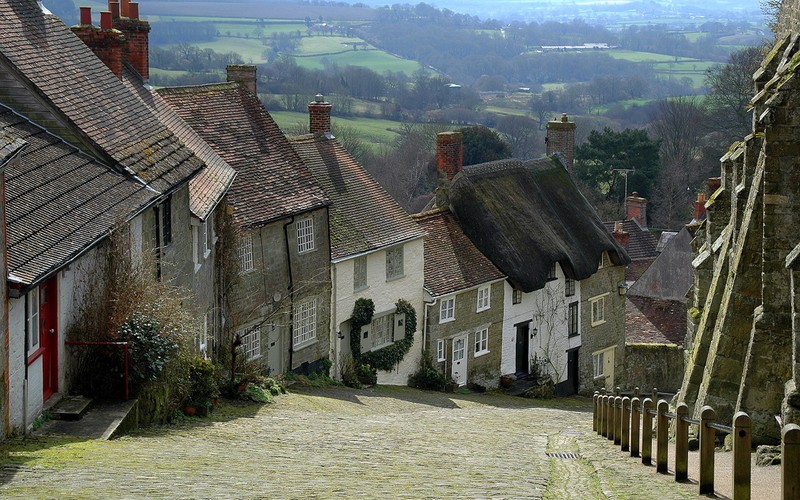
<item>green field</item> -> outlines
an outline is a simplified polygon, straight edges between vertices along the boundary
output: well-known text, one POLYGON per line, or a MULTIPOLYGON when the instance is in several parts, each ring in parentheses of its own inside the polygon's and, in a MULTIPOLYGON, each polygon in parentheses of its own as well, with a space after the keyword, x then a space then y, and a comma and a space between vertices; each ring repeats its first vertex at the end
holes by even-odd
POLYGON ((202 49, 208 48, 213 50, 218 53, 234 52, 240 55, 245 63, 260 64, 266 62, 264 56, 264 52, 267 48, 260 40, 252 38, 250 39, 219 37, 215 41, 193 44, 202 49))
MULTIPOLYGON (((376 148, 384 144, 389 144, 398 136, 397 129, 398 131, 402 123, 388 120, 364 118, 344 118, 335 116, 331 118, 334 126, 339 125, 347 126, 356 130, 359 138, 367 142, 376 148)), ((308 122, 308 115, 305 113, 281 111, 274 112, 270 113, 281 129, 291 134, 303 126, 307 130, 308 122)))

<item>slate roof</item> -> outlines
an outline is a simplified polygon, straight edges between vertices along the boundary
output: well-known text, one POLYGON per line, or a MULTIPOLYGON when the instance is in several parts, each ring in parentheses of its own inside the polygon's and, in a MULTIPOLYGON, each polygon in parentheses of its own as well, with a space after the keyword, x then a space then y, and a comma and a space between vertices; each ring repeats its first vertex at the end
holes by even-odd
POLYGON ((484 255, 472 243, 464 233, 456 219, 448 209, 439 209, 414 215, 413 219, 427 232, 424 251, 425 260, 424 271, 424 284, 426 291, 435 297, 441 296, 504 278, 504 274, 484 255))
POLYGON ((320 186, 294 151, 283 133, 257 98, 236 82, 160 89, 156 91, 198 135, 213 148, 215 152, 239 173, 229 192, 228 200, 235 207, 234 218, 245 227, 257 227, 290 216, 326 206, 329 202, 320 186))
MULTIPOLYGON (((109 156, 102 159, 110 164, 114 163, 141 179, 158 192, 166 192, 185 182, 202 167, 203 163, 168 130, 136 95, 123 85, 95 54, 54 15, 43 12, 34 0, 0 0, 0 53, 36 90, 37 96, 66 120, 68 128, 83 137, 95 150, 96 154, 109 156)), ((30 112, 25 103, 14 103, 15 108, 22 112, 30 112)), ((45 123, 48 129, 57 133, 56 124, 45 123)))
MULTIPOLYGON (((635 219, 622 221, 624 231, 630 235, 626 251, 632 261, 647 259, 653 259, 659 255, 656 249, 657 241, 653 233, 641 227, 635 219)), ((604 222, 605 227, 609 233, 613 233, 615 222, 604 222)))
POLYGON ((644 297, 634 297, 628 296, 626 302, 626 343, 647 343, 684 345, 686 330, 687 313, 685 304, 679 301, 656 299, 644 297))
POLYGON ((140 84, 138 74, 127 66, 123 71, 123 81, 132 91, 137 93, 142 101, 155 112, 161 122, 169 129, 190 149, 204 162, 205 167, 189 181, 190 209, 193 214, 203 220, 207 219, 231 186, 236 176, 236 171, 215 152, 209 144, 202 139, 192 127, 188 125, 162 97, 148 87, 140 84))
POLYGON ((23 140, 28 144, 20 160, 6 170, 6 210, 9 279, 25 286, 37 283, 76 258, 108 234, 115 224, 128 219, 143 209, 157 194, 83 153, 5 106, 0 105, 0 134, 23 140))
POLYGON ((290 138, 290 142, 299 156, 309 168, 332 202, 329 217, 332 261, 417 238, 424 237, 425 233, 411 217, 333 137, 320 134, 309 134, 290 138))
POLYGON ((529 161, 503 160, 466 167, 452 179, 448 194, 451 207, 465 233, 480 251, 507 275, 513 285, 527 293, 544 287, 552 263, 558 261, 568 277, 579 280, 586 279, 597 271, 602 252, 607 251, 614 265, 624 265, 630 262, 629 257, 606 230, 593 208, 578 190, 558 156, 529 161))
POLYGON ((629 289, 628 294, 659 299, 675 300, 685 303, 687 294, 693 283, 693 270, 692 265, 693 255, 691 245, 692 238, 687 229, 683 229, 670 239, 661 253, 648 268, 629 289))
POLYGON ((2 135, 0 138, 0 170, 17 155, 22 151, 27 144, 24 140, 15 138, 9 135, 2 135))

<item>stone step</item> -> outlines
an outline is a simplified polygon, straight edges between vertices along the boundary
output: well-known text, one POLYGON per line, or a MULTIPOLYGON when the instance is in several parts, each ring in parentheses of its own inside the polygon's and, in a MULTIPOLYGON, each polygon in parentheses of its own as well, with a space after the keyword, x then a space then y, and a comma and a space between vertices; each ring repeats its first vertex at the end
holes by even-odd
POLYGON ((64 420, 52 420, 45 422, 35 434, 42 435, 56 435, 105 440, 112 439, 138 427, 138 421, 137 400, 119 401, 97 400, 80 420, 68 421, 64 420))
POLYGON ((92 404, 92 399, 81 396, 64 396, 50 409, 50 413, 53 419, 72 421, 80 420, 92 404))

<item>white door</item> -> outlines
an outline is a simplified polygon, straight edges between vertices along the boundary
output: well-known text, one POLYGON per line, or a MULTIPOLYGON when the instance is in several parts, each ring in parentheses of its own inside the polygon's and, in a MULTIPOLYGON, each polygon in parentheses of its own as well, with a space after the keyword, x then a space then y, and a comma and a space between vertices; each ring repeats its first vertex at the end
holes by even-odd
POLYGON ((467 384, 467 364, 466 351, 467 337, 465 336, 454 338, 452 346, 452 377, 460 387, 467 384))
POLYGON ((267 360, 268 364, 268 371, 270 375, 277 375, 285 372, 282 362, 281 335, 282 328, 274 324, 271 324, 267 326, 269 330, 267 335, 268 343, 268 356, 267 360))

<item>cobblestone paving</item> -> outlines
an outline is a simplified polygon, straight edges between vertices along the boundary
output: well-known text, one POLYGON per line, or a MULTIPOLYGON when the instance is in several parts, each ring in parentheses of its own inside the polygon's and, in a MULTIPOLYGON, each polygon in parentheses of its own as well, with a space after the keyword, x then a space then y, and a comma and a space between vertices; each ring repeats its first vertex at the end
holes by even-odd
POLYGON ((41 437, 3 443, 0 455, 0 497, 7 498, 434 498, 696 498, 696 485, 680 484, 633 461, 622 459, 617 447, 592 432, 589 399, 561 399, 547 406, 524 399, 492 394, 448 395, 391 387, 364 390, 300 388, 266 406, 225 405, 210 419, 195 420, 145 431, 113 441, 102 441, 41 437), (580 454, 580 458, 549 457, 547 453, 580 454))

